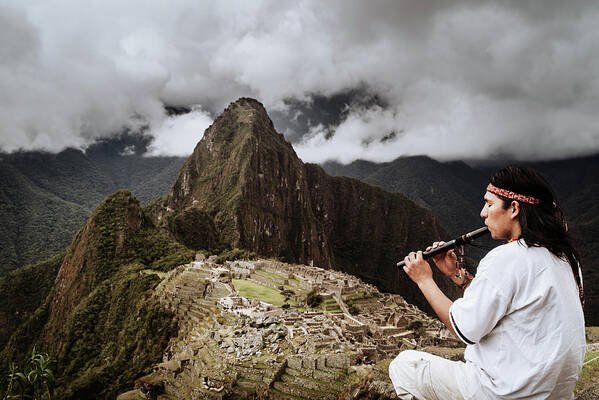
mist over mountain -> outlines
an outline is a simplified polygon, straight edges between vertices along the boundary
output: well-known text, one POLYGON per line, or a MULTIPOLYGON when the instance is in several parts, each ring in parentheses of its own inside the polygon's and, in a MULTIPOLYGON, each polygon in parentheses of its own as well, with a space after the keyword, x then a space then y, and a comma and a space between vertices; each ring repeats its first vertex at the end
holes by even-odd
POLYGON ((44 149, 57 152, 69 147, 82 147, 125 127, 147 126, 157 143, 154 154, 183 155, 193 137, 180 133, 191 116, 205 128, 232 99, 247 96, 260 98, 270 111, 276 110, 275 125, 291 141, 304 162, 392 161, 399 156, 424 154, 440 160, 509 155, 524 160, 586 155, 599 151, 596 119, 599 61, 596 44, 599 9, 595 1, 575 0, 568 2, 470 1, 434 2, 398 1, 367 3, 358 1, 332 0, 323 8, 320 1, 282 2, 273 1, 227 3, 181 0, 174 4, 102 1, 91 7, 78 1, 66 0, 58 7, 51 3, 8 0, 0 7, 1 72, 0 125, 0 149, 44 149), (192 108, 192 115, 175 117, 164 110, 164 105, 192 108))

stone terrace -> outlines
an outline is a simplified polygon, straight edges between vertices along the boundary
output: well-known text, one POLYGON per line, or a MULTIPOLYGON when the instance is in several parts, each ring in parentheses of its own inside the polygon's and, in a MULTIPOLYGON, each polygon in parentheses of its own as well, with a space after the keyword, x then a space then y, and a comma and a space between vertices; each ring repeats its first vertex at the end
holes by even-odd
POLYGON ((180 324, 178 337, 172 339, 161 364, 156 366, 154 373, 137 381, 136 389, 157 398, 204 399, 244 398, 268 393, 270 399, 336 399, 343 389, 353 366, 364 361, 375 362, 393 357, 402 350, 432 346, 454 347, 460 343, 440 323, 406 302, 399 295, 383 294, 373 287, 348 274, 304 265, 292 265, 268 260, 227 262, 224 266, 199 256, 197 260, 169 272, 154 293, 163 305, 176 314, 180 324), (235 286, 234 279, 250 282, 253 287, 285 296, 285 307, 277 307, 250 293, 245 298, 235 286), (324 298, 319 307, 311 309, 304 305, 305 295, 312 289, 324 298))

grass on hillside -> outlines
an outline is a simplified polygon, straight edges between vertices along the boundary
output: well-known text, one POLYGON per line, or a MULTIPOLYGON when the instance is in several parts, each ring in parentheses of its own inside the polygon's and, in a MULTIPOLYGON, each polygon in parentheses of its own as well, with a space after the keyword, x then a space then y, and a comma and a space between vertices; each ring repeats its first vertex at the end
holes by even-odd
POLYGON ((149 269, 145 269, 145 270, 140 271, 140 273, 148 275, 148 274, 152 274, 156 275, 161 279, 162 279, 166 278, 167 274, 167 273, 149 269))
MULTIPOLYGON (((279 291, 250 281, 233 279, 233 284, 235 288, 241 296, 251 299, 258 299, 264 302, 281 307, 285 302, 285 298, 279 291)), ((293 306, 297 303, 289 299, 289 304, 293 306)))
POLYGON ((590 362, 584 365, 577 383, 575 391, 577 393, 599 382, 599 351, 594 352, 587 352, 585 356, 585 363, 590 362))

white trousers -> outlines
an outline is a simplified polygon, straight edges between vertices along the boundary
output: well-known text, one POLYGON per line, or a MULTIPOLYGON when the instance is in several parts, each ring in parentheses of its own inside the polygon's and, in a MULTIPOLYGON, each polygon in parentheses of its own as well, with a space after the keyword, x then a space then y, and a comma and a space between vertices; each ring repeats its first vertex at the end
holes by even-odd
POLYGON ((488 399, 480 385, 477 378, 477 373, 473 365, 462 362, 448 360, 428 353, 409 350, 400 353, 391 363, 389 367, 389 375, 400 400, 484 400, 488 399))

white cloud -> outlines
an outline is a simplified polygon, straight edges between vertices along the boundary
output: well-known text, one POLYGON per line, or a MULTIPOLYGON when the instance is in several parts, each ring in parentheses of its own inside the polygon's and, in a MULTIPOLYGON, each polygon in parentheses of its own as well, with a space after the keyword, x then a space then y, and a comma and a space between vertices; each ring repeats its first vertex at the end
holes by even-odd
POLYGON ((150 134, 154 136, 154 140, 150 146, 148 155, 188 156, 197 143, 203 136, 204 130, 208 128, 213 121, 210 115, 197 106, 188 114, 171 116, 160 122, 150 130, 150 134))
MULTIPOLYGON (((289 1, 278 0, 207 2, 176 0, 168 3, 160 1, 6 1, 0 7, 0 148, 5 150, 41 148, 55 151, 67 146, 81 146, 143 120, 163 135, 168 124, 179 125, 167 117, 162 108, 163 102, 174 105, 201 104, 203 110, 193 118, 209 111, 212 117, 240 96, 256 97, 269 109, 285 110, 285 98, 309 99, 312 94, 331 95, 361 86, 381 97, 387 109, 353 110, 338 127, 331 127, 334 139, 327 140, 315 130, 296 147, 305 160, 368 158, 375 160, 422 153, 441 158, 487 155, 502 152, 525 158, 555 157, 599 151, 599 123, 594 117, 599 105, 599 5, 593 1, 502 2, 465 0, 452 2, 332 0, 324 4, 315 0, 289 1), (403 132, 394 139, 379 143, 390 131, 403 132)), ((189 154, 193 148, 173 147, 160 136, 154 143, 153 154, 189 154)))

